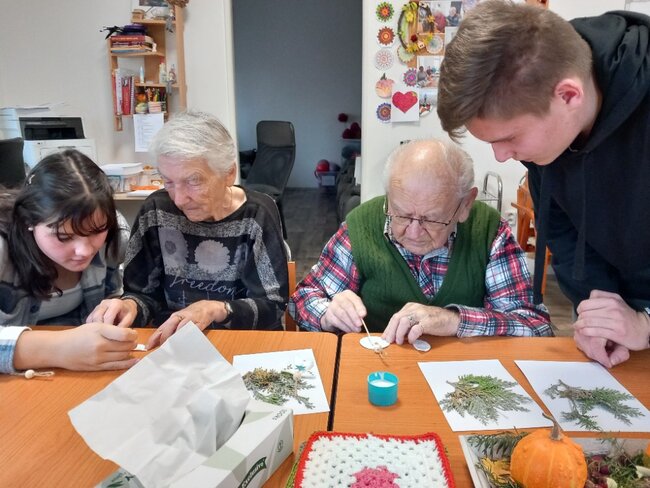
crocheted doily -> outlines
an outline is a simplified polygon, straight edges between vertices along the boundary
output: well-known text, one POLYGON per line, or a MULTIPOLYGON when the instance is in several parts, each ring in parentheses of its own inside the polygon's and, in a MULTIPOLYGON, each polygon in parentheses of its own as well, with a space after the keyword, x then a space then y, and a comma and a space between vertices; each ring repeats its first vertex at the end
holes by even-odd
POLYGON ((439 437, 434 432, 415 436, 400 436, 340 433, 334 432, 316 432, 309 438, 300 457, 295 475, 294 488, 316 488, 339 487, 362 488, 409 488, 431 487, 450 488, 455 487, 449 464, 439 437))

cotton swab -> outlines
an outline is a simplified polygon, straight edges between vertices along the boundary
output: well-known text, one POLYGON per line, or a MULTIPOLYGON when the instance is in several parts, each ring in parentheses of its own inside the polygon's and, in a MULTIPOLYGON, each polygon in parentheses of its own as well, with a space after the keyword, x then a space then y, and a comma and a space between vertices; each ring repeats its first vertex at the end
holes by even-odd
POLYGON ((386 356, 387 355, 379 345, 379 344, 374 341, 372 336, 370 334, 366 324, 364 320, 362 319, 361 319, 363 327, 368 337, 370 344, 374 346, 373 348, 375 352, 375 353, 379 354, 382 358, 386 356))

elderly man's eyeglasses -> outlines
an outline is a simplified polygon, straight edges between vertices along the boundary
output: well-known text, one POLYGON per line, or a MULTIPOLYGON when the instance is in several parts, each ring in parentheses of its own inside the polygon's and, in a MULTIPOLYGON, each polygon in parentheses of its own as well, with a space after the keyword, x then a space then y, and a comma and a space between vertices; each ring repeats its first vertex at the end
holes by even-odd
POLYGON ((449 226, 452 222, 460 208, 464 200, 460 201, 456 209, 453 213, 450 219, 446 222, 432 220, 420 217, 410 217, 393 214, 388 211, 388 199, 386 199, 385 204, 384 212, 390 223, 394 224, 400 228, 405 228, 414 222, 418 222, 419 226, 428 231, 436 231, 449 226))

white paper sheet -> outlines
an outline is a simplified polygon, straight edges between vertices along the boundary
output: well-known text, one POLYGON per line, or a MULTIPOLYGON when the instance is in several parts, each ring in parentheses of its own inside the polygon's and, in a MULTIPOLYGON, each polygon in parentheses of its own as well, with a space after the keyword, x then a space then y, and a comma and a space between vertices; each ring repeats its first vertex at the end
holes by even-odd
POLYGON ((164 123, 164 118, 163 113, 155 113, 151 114, 133 114, 134 128, 135 152, 148 152, 149 146, 153 138, 162 127, 164 123))
POLYGON ((292 398, 288 399, 283 405, 292 409, 295 415, 325 412, 329 411, 328 402, 312 349, 304 349, 245 355, 238 355, 233 357, 233 366, 239 370, 242 375, 257 368, 271 369, 277 371, 288 371, 294 373, 300 368, 307 370, 300 373, 300 378, 313 387, 309 389, 300 389, 298 392, 300 396, 307 397, 313 408, 308 408, 303 404, 292 398))
MULTIPOLYGON (((444 399, 447 394, 453 392, 455 388, 447 382, 457 382, 459 377, 469 374, 494 377, 506 381, 517 383, 498 360, 478 360, 474 361, 420 362, 418 364, 438 402, 444 399)), ((552 423, 544 418, 541 409, 518 383, 509 390, 522 395, 531 401, 520 405, 529 411, 501 411, 497 421, 489 421, 485 425, 479 419, 466 414, 462 416, 456 411, 443 411, 452 431, 461 431, 496 430, 548 426, 552 423)))
MULTIPOLYGON (((575 422, 570 422, 563 420, 562 412, 569 412, 571 408, 568 399, 560 398, 553 399, 544 391, 560 380, 573 387, 579 387, 587 389, 601 388, 608 388, 629 394, 627 390, 600 364, 593 362, 577 362, 533 361, 519 360, 515 363, 525 375, 537 394, 551 412, 553 416, 560 424, 563 430, 574 431, 590 431, 575 422)), ((630 417, 630 425, 616 418, 610 413, 600 408, 589 411, 588 415, 592 416, 601 429, 606 432, 650 432, 650 412, 637 399, 633 398, 622 403, 638 409, 642 415, 638 417, 630 417)))
POLYGON ((152 352, 97 394, 68 413, 75 428, 93 451, 104 458, 109 459, 136 476, 144 486, 167 486, 175 479, 194 469, 215 452, 238 428, 250 398, 239 373, 228 363, 194 324, 188 324, 173 335, 158 349, 152 352))

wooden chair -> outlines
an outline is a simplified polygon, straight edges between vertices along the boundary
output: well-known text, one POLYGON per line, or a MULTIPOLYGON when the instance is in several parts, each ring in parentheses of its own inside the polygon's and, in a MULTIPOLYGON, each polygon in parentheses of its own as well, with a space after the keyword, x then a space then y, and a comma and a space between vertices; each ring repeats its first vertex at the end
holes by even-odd
MULTIPOLYGON (((536 251, 535 240, 536 232, 534 222, 534 211, 532 199, 530 193, 526 174, 522 180, 517 190, 517 201, 510 204, 517 209, 517 240, 522 249, 527 253, 536 251)), ((551 259, 551 253, 547 246, 546 250, 545 261, 543 271, 542 285, 541 294, 545 295, 546 279, 546 271, 551 259)))
MULTIPOLYGON (((291 295, 296 288, 296 265, 295 261, 288 261, 288 275, 289 295, 291 295)), ((285 311, 285 331, 295 331, 299 330, 295 321, 290 315, 287 307, 287 311, 285 311)))

